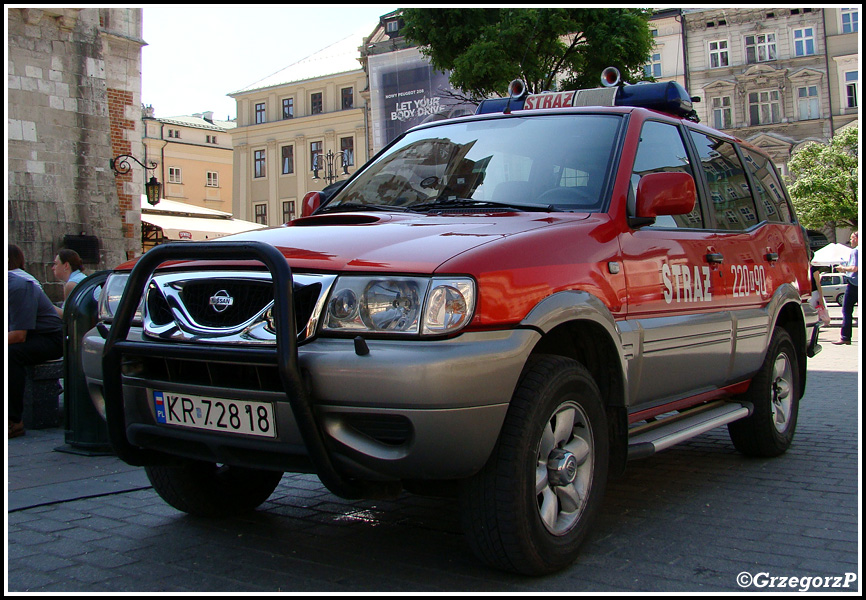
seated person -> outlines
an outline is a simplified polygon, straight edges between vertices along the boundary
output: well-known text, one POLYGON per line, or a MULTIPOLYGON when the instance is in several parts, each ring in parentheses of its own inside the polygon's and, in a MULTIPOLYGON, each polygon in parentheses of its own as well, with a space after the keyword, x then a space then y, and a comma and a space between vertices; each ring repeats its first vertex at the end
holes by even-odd
POLYGON ((8 440, 24 434, 23 420, 24 404, 24 390, 26 375, 26 367, 63 357, 63 339, 62 322, 49 298, 37 284, 10 272, 8 276, 8 293, 7 298, 8 320, 8 345, 7 349, 8 377, 8 440))

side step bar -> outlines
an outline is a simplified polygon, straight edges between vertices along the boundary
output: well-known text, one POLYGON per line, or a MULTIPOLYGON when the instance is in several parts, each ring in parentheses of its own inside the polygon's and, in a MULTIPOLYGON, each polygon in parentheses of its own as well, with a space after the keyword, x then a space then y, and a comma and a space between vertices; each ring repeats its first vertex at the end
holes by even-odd
POLYGON ((633 427, 629 432, 628 460, 644 458, 712 429, 748 416, 752 413, 752 406, 748 403, 716 401, 666 418, 633 427))

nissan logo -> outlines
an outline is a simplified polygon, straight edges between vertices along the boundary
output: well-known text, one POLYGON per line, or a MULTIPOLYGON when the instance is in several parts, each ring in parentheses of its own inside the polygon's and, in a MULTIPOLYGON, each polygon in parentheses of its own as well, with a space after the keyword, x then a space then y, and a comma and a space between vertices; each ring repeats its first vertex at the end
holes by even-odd
POLYGON ((209 304, 218 313, 224 312, 227 308, 233 304, 234 299, 230 296, 226 290, 220 290, 210 297, 209 304))

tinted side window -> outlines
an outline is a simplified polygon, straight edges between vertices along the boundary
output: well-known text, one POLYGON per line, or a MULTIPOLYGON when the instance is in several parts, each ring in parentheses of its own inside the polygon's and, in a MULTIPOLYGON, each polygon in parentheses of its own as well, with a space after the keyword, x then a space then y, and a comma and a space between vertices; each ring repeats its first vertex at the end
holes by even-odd
MULTIPOLYGON (((643 126, 633 169, 629 203, 631 215, 635 215, 632 206, 640 179, 646 174, 662 172, 684 172, 694 176, 685 146, 681 137, 679 128, 670 124, 653 121, 647 121, 643 126)), ((700 204, 696 202, 694 210, 688 214, 671 216, 667 215, 659 216, 653 226, 662 227, 703 228, 703 221, 700 204)))
POLYGON ((708 184, 712 211, 715 215, 716 227, 728 230, 744 230, 758 224, 758 215, 745 172, 732 144, 695 131, 691 131, 708 184))
POLYGON ((789 223, 793 222, 792 214, 784 194, 776 172, 769 159, 746 148, 741 147, 746 165, 753 177, 757 194, 758 202, 762 205, 769 222, 789 223))

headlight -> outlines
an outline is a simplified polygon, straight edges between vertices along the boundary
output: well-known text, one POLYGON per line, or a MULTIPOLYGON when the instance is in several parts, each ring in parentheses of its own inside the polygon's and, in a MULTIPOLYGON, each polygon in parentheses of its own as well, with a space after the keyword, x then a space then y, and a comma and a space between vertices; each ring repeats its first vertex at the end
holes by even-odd
POLYGON ((344 276, 337 280, 328 302, 326 316, 323 323, 323 330, 329 332, 354 333, 393 333, 435 335, 452 333, 464 327, 470 320, 475 305, 475 289, 473 280, 466 278, 386 277, 344 276))
MULTIPOLYGON (((129 277, 129 273, 114 273, 109 276, 104 285, 99 300, 99 304, 98 319, 104 321, 112 321, 118 308, 129 277)), ((143 313, 144 299, 143 297, 136 311, 134 317, 134 321, 141 322, 143 313)))

